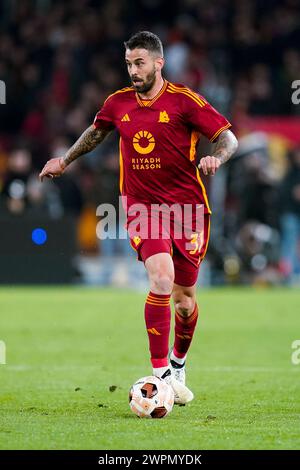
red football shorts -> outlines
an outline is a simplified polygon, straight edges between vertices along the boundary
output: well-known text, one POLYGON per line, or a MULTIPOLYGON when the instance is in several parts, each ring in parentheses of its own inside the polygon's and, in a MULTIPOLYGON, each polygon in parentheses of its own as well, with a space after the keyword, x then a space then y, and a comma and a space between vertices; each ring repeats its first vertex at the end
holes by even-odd
POLYGON ((165 225, 163 216, 158 217, 150 211, 140 214, 138 232, 136 224, 132 225, 133 217, 127 214, 127 229, 129 234, 131 246, 137 252, 139 260, 145 262, 149 257, 159 253, 169 253, 172 257, 174 265, 175 275, 175 283, 179 285, 188 287, 192 286, 196 283, 201 262, 204 259, 208 246, 210 230, 210 214, 202 214, 201 223, 196 223, 196 216, 192 215, 190 221, 185 228, 178 229, 179 225, 176 221, 176 217, 171 217, 165 225), (155 226, 155 230, 151 231, 152 226, 155 226), (146 233, 142 231, 147 227, 146 233))

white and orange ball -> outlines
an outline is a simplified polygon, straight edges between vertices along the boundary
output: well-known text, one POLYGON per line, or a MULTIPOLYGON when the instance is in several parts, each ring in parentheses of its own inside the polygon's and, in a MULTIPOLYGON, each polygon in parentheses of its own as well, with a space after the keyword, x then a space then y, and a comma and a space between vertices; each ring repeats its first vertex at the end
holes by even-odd
POLYGON ((152 376, 148 376, 139 379, 134 383, 129 392, 129 404, 132 411, 140 418, 162 418, 167 416, 172 410, 174 403, 174 393, 172 387, 158 377, 152 376))

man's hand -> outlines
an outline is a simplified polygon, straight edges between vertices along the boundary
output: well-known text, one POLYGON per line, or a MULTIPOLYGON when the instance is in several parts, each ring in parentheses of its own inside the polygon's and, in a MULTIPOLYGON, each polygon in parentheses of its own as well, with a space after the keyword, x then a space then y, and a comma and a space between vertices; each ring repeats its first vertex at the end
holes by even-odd
POLYGON ((44 177, 52 178, 61 176, 67 166, 77 159, 79 157, 95 149, 97 145, 101 143, 104 139, 112 130, 99 129, 94 127, 96 126, 92 125, 87 128, 79 138, 73 145, 66 153, 63 157, 58 158, 54 158, 48 161, 42 170, 39 176, 42 182, 44 177))
POLYGON ((215 175, 216 171, 220 167, 221 163, 220 159, 213 156, 207 156, 202 158, 201 158, 200 162, 198 166, 199 169, 202 169, 204 175, 215 175))
POLYGON ((222 163, 223 164, 228 161, 232 154, 237 150, 238 142, 234 134, 228 129, 225 129, 219 136, 217 140, 216 145, 213 151, 214 156, 208 156, 201 158, 198 168, 203 170, 204 175, 214 175, 222 163))
POLYGON ((54 158, 48 161, 44 167, 39 175, 40 181, 42 182, 44 177, 52 178, 61 176, 63 173, 66 167, 67 166, 62 157, 57 157, 59 158, 54 158))

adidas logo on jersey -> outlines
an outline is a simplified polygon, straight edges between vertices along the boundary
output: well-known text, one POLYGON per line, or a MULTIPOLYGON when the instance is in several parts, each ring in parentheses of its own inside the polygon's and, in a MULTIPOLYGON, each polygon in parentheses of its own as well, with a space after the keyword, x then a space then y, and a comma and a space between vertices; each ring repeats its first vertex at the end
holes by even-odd
POLYGON ((129 115, 127 113, 122 117, 121 121, 123 122, 127 122, 130 121, 129 115))

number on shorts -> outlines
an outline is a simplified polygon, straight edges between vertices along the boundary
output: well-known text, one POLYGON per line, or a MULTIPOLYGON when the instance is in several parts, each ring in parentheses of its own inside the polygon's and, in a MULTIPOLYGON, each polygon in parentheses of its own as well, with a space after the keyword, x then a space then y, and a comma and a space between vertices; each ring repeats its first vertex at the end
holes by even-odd
POLYGON ((204 240, 204 233, 203 231, 199 233, 192 233, 191 235, 191 239, 190 243, 195 247, 193 249, 188 252, 192 255, 193 255, 197 253, 201 254, 200 253, 203 246, 204 240))

